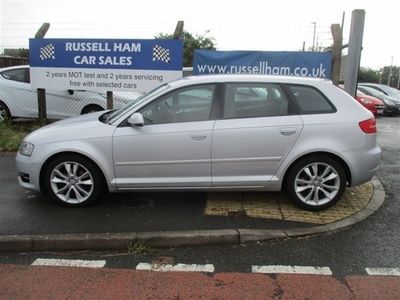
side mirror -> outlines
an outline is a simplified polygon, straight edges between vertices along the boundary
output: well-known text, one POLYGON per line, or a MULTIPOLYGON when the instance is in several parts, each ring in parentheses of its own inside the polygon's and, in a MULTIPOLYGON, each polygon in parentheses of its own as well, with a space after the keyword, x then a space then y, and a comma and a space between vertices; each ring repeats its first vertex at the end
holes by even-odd
POLYGON ((137 112, 133 114, 128 118, 128 124, 133 127, 135 126, 142 127, 144 124, 144 119, 142 114, 138 112, 137 112))
POLYGON ((74 90, 69 89, 67 90, 70 95, 73 95, 74 94, 74 90))

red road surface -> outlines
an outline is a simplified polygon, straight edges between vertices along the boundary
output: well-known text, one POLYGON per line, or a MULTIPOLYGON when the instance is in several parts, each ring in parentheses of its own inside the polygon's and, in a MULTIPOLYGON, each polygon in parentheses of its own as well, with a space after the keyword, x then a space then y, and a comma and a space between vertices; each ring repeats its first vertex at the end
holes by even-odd
POLYGON ((199 273, 141 271, 121 269, 97 269, 62 267, 48 267, 9 265, 0 265, 0 299, 400 299, 400 277, 362 276, 349 276, 341 281, 331 276, 305 275, 271 275, 244 273, 217 273, 212 275, 199 273))

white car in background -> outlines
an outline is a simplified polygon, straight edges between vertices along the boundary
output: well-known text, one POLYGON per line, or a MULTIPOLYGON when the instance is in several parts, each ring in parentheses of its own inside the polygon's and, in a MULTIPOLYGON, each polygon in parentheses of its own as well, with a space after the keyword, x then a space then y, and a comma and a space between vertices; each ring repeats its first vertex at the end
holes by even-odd
MULTIPOLYGON (((0 122, 8 118, 38 118, 38 110, 37 91, 31 88, 30 81, 29 65, 10 67, 0 69, 0 122)), ((97 92, 77 90, 60 90, 58 91, 46 90, 46 103, 47 117, 50 119, 62 119, 73 116, 106 109, 106 94, 97 92)), ((140 93, 114 93, 114 108, 120 108, 130 101, 138 97, 140 93)))

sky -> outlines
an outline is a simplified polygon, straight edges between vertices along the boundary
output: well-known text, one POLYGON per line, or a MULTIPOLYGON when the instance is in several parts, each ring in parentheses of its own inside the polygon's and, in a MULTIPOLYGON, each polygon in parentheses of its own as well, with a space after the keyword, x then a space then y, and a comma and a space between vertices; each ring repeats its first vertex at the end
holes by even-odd
POLYGON ((304 41, 306 48, 313 46, 314 21, 316 25, 316 43, 321 46, 330 46, 332 42, 330 27, 333 22, 341 24, 343 12, 345 13, 343 33, 344 43, 348 42, 350 29, 352 10, 357 9, 364 9, 366 13, 361 61, 361 66, 379 69, 388 65, 400 65, 400 39, 397 34, 398 30, 398 10, 394 5, 395 1, 384 0, 378 1, 339 0, 333 1, 315 0, 289 0, 269 1, 250 0, 242 1, 202 0, 195 1, 187 0, 149 0, 145 1, 103 0, 0 0, 0 52, 5 48, 28 48, 28 39, 33 37, 43 22, 49 22, 51 26, 46 36, 48 38, 105 38, 150 39, 160 32, 173 33, 178 20, 184 20, 185 28, 188 32, 214 37, 218 50, 301 51, 304 41))

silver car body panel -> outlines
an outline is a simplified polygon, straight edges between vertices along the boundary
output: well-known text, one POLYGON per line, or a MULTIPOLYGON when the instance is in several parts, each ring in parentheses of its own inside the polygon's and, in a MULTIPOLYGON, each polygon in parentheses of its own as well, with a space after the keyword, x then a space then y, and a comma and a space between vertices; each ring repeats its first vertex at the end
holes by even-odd
POLYGON ((125 190, 236 190, 280 190, 286 171, 297 159, 311 153, 322 152, 337 156, 345 162, 351 174, 351 185, 357 185, 369 180, 378 167, 381 150, 376 144, 376 134, 367 134, 361 131, 358 122, 374 117, 371 113, 346 93, 334 86, 327 80, 275 76, 211 75, 212 76, 189 77, 171 83, 161 94, 189 85, 207 83, 230 82, 273 82, 285 84, 302 84, 317 88, 333 103, 337 110, 335 113, 231 119, 220 119, 204 121, 153 125, 146 125, 142 127, 118 126, 131 115, 145 105, 161 95, 159 94, 144 99, 133 105, 110 124, 101 123, 98 119, 102 112, 60 121, 44 127, 27 136, 24 140, 34 144, 35 148, 31 157, 27 157, 17 154, 17 171, 29 174, 31 179, 29 183, 19 181, 24 187, 39 190, 39 174, 44 163, 54 155, 67 152, 74 152, 88 157, 98 165, 104 175, 110 191, 125 190))
POLYGON ((150 186, 165 187, 183 187, 188 186, 211 187, 211 152, 212 130, 216 121, 205 121, 203 122, 196 122, 154 125, 139 127, 121 127, 116 129, 113 139, 116 182, 119 188, 145 188, 150 186))
POLYGON ((262 188, 272 179, 277 169, 284 160, 301 132, 303 126, 301 118, 298 116, 275 117, 217 120, 214 129, 212 151, 212 181, 214 187, 241 185, 249 185, 262 188))

